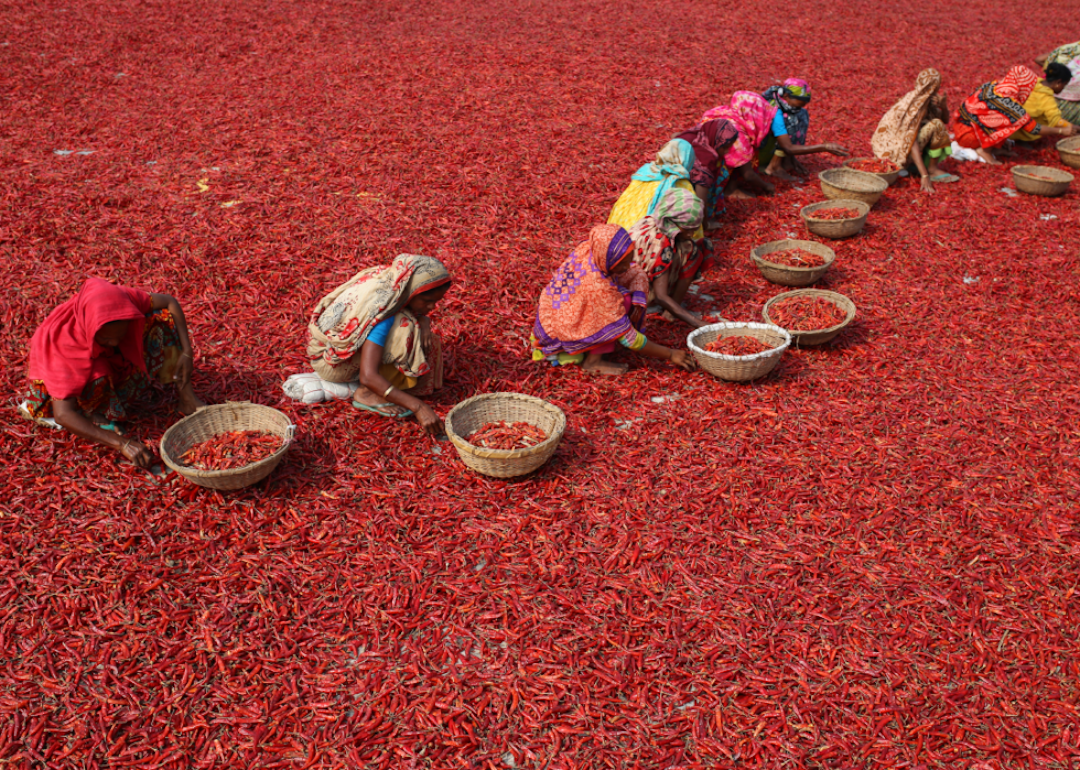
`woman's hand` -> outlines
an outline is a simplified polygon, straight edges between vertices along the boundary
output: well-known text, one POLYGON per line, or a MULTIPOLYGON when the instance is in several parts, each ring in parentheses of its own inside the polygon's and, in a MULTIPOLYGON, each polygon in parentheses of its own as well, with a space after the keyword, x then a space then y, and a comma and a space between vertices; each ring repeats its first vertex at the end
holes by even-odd
POLYGON ((835 143, 825 143, 823 147, 825 151, 834 155, 842 157, 846 157, 850 155, 850 153, 847 149, 840 145, 835 143))
POLYGON ((921 190, 930 194, 934 194, 935 190, 930 178, 929 173, 925 175, 921 176, 921 190))
POLYGON ((421 333, 421 344, 424 349, 428 349, 434 344, 434 335, 432 331, 430 318, 426 316, 421 316, 418 320, 421 333))
POLYGON ((671 354, 670 361, 675 365, 686 371, 693 371, 696 367, 695 359, 686 351, 680 350, 673 350, 671 354))
POLYGON ((423 403, 421 407, 415 410, 415 415, 422 428, 430 435, 437 436, 445 432, 442 419, 437 415, 431 407, 423 403))
POLYGON ((154 463, 154 456, 146 446, 139 442, 132 439, 125 439, 119 450, 124 457, 140 468, 148 469, 154 463))
POLYGON ((193 370, 193 355, 189 352, 181 352, 177 362, 173 378, 174 382, 179 389, 185 389, 190 383, 193 370))

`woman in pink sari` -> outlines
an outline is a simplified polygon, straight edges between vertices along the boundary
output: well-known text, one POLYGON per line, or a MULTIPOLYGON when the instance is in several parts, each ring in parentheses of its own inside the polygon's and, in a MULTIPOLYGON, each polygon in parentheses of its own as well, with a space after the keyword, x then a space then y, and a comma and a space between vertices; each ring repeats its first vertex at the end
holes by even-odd
POLYGON ((773 106, 760 94, 749 91, 738 91, 733 94, 730 104, 713 108, 702 115, 701 122, 719 119, 729 120, 738 131, 738 136, 724 154, 724 164, 732 173, 724 196, 730 198, 746 198, 751 196, 742 190, 743 184, 755 191, 771 194, 775 191, 775 185, 762 178, 753 168, 753 159, 758 149, 769 135, 777 108, 773 106))

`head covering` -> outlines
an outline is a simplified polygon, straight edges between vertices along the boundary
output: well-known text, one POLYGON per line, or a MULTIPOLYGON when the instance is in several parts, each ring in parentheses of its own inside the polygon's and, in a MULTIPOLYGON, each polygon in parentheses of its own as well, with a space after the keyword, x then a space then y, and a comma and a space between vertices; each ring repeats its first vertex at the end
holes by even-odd
POLYGON ((642 166, 631 176, 633 180, 644 182, 659 182, 645 214, 652 214, 661 197, 681 179, 688 179, 695 162, 695 152, 690 142, 677 138, 670 141, 659 151, 654 162, 642 166))
POLYGON ((789 78, 780 85, 775 85, 768 88, 762 93, 763 98, 771 105, 781 110, 790 139, 794 144, 805 145, 807 136, 810 119, 809 113, 805 106, 797 107, 789 103, 786 99, 797 98, 807 101, 811 99, 810 87, 807 81, 797 78, 789 78))
POLYGON ((888 110, 879 123, 871 139, 872 151, 876 157, 888 160, 899 165, 906 164, 910 150, 926 113, 928 103, 941 85, 941 77, 936 69, 928 68, 919 73, 913 89, 906 94, 888 110))
POLYGON ((976 93, 968 97, 962 104, 957 114, 957 121, 970 127, 982 148, 997 147, 1013 134, 1022 129, 1037 132, 1037 124, 1025 110, 1023 105, 1039 81, 1038 76, 1026 67, 1016 65, 1002 79, 983 84, 976 93))
POLYGON ((715 184, 724 154, 729 146, 738 139, 739 134, 734 124, 727 119, 715 119, 700 123, 693 128, 679 134, 677 138, 687 141, 692 145, 695 156, 693 167, 690 172, 690 182, 710 188, 715 184))
POLYGON ((143 347, 143 334, 146 313, 150 311, 151 299, 146 292, 114 285, 102 279, 88 278, 76 296, 57 307, 36 330, 31 341, 28 370, 29 379, 43 381, 50 396, 58 400, 78 397, 88 383, 112 373, 110 351, 94 342, 94 337, 104 325, 118 321, 128 321, 126 334, 118 347, 120 355, 139 370, 146 372, 143 347))
MULTIPOLYGON (((389 267, 375 267, 362 271, 324 297, 312 311, 308 329, 309 335, 307 350, 309 359, 323 358, 332 367, 349 360, 363 345, 372 329, 380 322, 398 314, 404 315, 403 326, 410 334, 418 333, 418 325, 405 306, 413 297, 451 282, 449 271, 439 260, 428 256, 401 254, 396 257, 389 267)), ((406 376, 422 377, 429 369, 421 347, 411 336, 399 334, 396 327, 392 335, 404 346, 398 367, 406 376)))
POLYGON ((534 333, 539 348, 546 356, 561 353, 575 354, 597 345, 617 339, 627 333, 632 327, 626 308, 624 297, 630 293, 611 276, 612 269, 631 255, 633 243, 627 231, 615 225, 606 224, 593 227, 586 242, 579 245, 555 272, 540 297, 534 333))
MULTIPOLYGON (((676 239, 682 230, 694 230, 701 224, 704 213, 704 204, 697 195, 686 190, 674 189, 666 195, 652 216, 645 216, 628 231, 634 243, 633 264, 643 272, 650 282, 671 267, 676 260, 681 264, 686 254, 681 252, 676 254, 676 239)), ((694 251, 693 243, 685 243, 685 252, 694 251)))
POLYGON ((729 168, 739 167, 751 161, 754 154, 771 130, 771 122, 778 108, 769 104, 760 94, 748 91, 738 91, 733 94, 730 104, 714 108, 706 112, 701 118, 702 122, 718 119, 729 119, 738 131, 738 137, 725 154, 724 161, 729 168))
POLYGON ((1080 101, 1080 42, 1064 45, 1051 52, 1047 57, 1046 64, 1059 63, 1067 67, 1072 74, 1072 78, 1062 91, 1056 95, 1056 99, 1073 102, 1080 101))

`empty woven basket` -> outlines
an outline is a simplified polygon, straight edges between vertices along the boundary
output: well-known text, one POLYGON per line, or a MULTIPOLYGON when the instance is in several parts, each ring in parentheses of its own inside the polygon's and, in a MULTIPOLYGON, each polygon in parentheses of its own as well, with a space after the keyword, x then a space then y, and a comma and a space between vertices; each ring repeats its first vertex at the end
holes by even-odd
POLYGON ((832 168, 818 174, 823 194, 829 199, 852 199, 861 201, 873 206, 881 197, 890 184, 876 174, 858 171, 846 168, 832 168))
POLYGON ((286 415, 271 407, 245 402, 232 402, 223 404, 207 406, 177 422, 166 431, 160 443, 160 453, 165 464, 189 481, 200 486, 221 490, 235 490, 254 484, 269 475, 282 460, 293 438, 295 427, 286 415), (240 468, 216 471, 199 470, 182 464, 182 457, 191 447, 223 433, 234 431, 261 431, 282 437, 282 446, 271 456, 260 461, 240 468))
POLYGON ((865 202, 849 199, 837 199, 830 201, 825 201, 809 205, 803 208, 800 213, 808 230, 813 234, 832 239, 840 239, 852 236, 860 232, 865 225, 870 208, 865 202), (813 214, 818 211, 831 208, 845 208, 854 209, 861 213, 856 217, 851 219, 837 220, 828 220, 814 219, 813 214))
POLYGON ((1053 167, 1041 166, 1023 165, 1016 166, 1011 169, 1015 185, 1019 191, 1029 194, 1050 197, 1062 194, 1067 190, 1074 178, 1070 173, 1053 167))
POLYGON ((825 274, 835 259, 835 251, 817 242, 791 239, 784 239, 760 245, 751 250, 751 257, 767 280, 778 285, 799 287, 813 284, 825 274), (815 267, 799 267, 783 265, 771 262, 768 256, 773 253, 791 249, 801 249, 822 256, 825 260, 823 265, 815 267))
POLYGON ((557 449, 566 428, 566 418, 561 409, 541 399, 520 393, 498 392, 476 395, 458 404, 451 409, 445 420, 446 432, 463 462, 470 468, 482 474, 499 478, 514 477, 532 472, 547 462, 557 449), (532 447, 508 450, 488 449, 472 445, 464 438, 486 424, 497 421, 526 422, 543 430, 548 437, 542 442, 532 447))
POLYGON ((687 336, 688 346, 701 368, 720 379, 731 381, 748 381, 762 377, 772 371, 791 342, 791 334, 776 325, 751 322, 723 322, 698 328, 687 336), (772 347, 768 350, 746 356, 733 356, 705 351, 704 347, 719 338, 731 336, 751 336, 772 347))
POLYGON ((1062 163, 1070 167, 1080 169, 1080 136, 1073 136, 1060 140, 1056 145, 1062 163))
POLYGON ((812 289, 799 289, 777 295, 766 302, 762 314, 766 323, 777 325, 769 313, 771 307, 782 300, 798 296, 818 297, 833 303, 845 312, 845 319, 840 323, 825 329, 803 331, 787 329, 793 341, 800 346, 823 344, 832 340, 854 319, 856 312, 856 305, 847 297, 838 293, 824 290, 812 289))

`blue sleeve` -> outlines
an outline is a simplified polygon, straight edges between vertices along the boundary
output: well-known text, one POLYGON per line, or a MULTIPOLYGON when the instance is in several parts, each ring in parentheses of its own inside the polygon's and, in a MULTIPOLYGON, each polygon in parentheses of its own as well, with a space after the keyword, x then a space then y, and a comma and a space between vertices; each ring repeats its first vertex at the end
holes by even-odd
POLYGON ((772 134, 777 137, 789 134, 784 119, 783 110, 777 109, 772 122, 772 134))
POLYGON ((394 316, 391 316, 375 326, 367 336, 366 341, 372 342, 380 346, 384 346, 394 322, 394 316))

